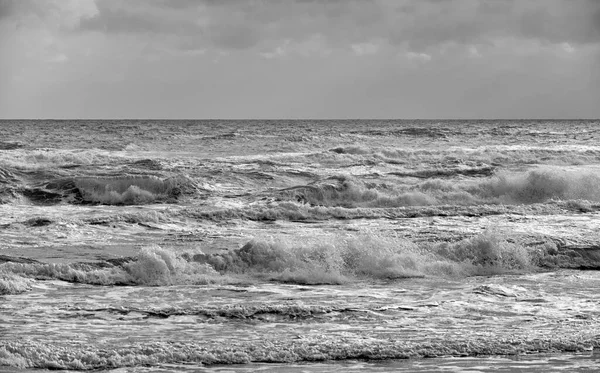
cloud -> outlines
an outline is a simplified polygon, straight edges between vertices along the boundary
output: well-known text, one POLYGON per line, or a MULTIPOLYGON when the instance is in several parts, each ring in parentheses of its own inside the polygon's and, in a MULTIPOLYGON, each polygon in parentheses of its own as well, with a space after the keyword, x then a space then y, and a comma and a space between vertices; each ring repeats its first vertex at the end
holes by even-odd
POLYGON ((97 12, 95 0, 0 0, 0 21, 10 20, 15 22, 21 27, 39 27, 44 26, 53 28, 72 29, 79 27, 80 20, 95 16, 97 12))
POLYGON ((55 63, 63 63, 69 60, 67 55, 61 53, 50 57, 48 60, 48 62, 55 63))
POLYGON ((0 18, 21 17, 27 14, 60 22, 62 26, 79 32, 92 31, 110 34, 132 33, 153 37, 176 36, 180 40, 173 48, 203 49, 208 48, 235 50, 255 48, 262 50, 273 50, 287 41, 301 43, 318 36, 332 48, 353 49, 358 56, 369 52, 363 48, 376 39, 393 46, 402 46, 414 52, 424 52, 448 43, 468 45, 487 44, 498 38, 520 38, 537 40, 543 43, 560 43, 579 44, 600 43, 600 0, 496 0, 492 1, 462 0, 224 0, 80 0, 0 0, 0 18))
POLYGON ((334 44, 342 43, 353 44, 365 43, 374 38, 385 38, 393 44, 409 43, 416 50, 449 42, 466 43, 480 43, 498 36, 533 38, 551 42, 590 43, 600 42, 600 2, 593 0, 570 1, 566 0, 503 0, 489 1, 467 0, 412 0, 320 1, 316 0, 264 1, 229 0, 221 1, 187 1, 183 0, 163 1, 131 1, 98 0, 99 14, 82 23, 82 28, 111 32, 140 32, 173 33, 199 36, 216 46, 235 49, 253 47, 266 39, 301 40, 309 38, 314 34, 320 34, 334 44))
POLYGON ((359 56, 369 55, 376 54, 380 49, 380 45, 379 43, 371 42, 365 42, 367 43, 362 43, 352 44, 351 47, 354 53, 359 56))
POLYGON ((14 9, 16 4, 14 1, 4 0, 5 1, 0 1, 0 19, 7 18, 13 15, 15 11, 14 9))
POLYGON ((101 115, 124 116, 182 116, 177 109, 189 116, 340 116, 470 116, 540 115, 556 108, 578 115, 596 116, 600 69, 600 0, 0 0, 0 49, 3 53, 0 59, 0 95, 14 101, 0 100, 2 115, 34 115, 33 107, 41 116, 74 115, 101 115), (62 105, 60 110, 45 111, 51 101, 62 105), (527 107, 528 97, 537 102, 530 111, 527 107), (71 105, 65 97, 80 101, 82 105, 71 105), (130 105, 131 96, 138 98, 135 105, 130 105), (522 104, 521 112, 511 109, 522 104), (83 108, 74 114, 73 107, 83 108))
POLYGON ((410 60, 414 60, 422 62, 427 62, 431 61, 432 58, 431 55, 424 53, 407 52, 406 57, 410 59, 410 60))

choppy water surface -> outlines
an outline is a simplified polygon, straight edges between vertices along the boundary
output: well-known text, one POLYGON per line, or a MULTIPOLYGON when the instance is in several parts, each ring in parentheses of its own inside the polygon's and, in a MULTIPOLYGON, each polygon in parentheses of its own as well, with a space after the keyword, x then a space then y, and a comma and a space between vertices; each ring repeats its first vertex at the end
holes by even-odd
POLYGON ((58 369, 127 372, 176 371, 470 371, 596 371, 600 363, 596 350, 600 347, 600 219, 600 128, 595 121, 2 121, 0 131, 0 370, 58 369))

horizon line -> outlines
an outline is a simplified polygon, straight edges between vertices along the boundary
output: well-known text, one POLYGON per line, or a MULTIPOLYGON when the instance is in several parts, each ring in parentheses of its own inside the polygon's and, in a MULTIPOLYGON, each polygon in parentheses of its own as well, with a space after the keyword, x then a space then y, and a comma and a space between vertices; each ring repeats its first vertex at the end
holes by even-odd
POLYGON ((109 121, 124 121, 128 120, 149 121, 237 121, 307 121, 311 120, 316 121, 349 121, 354 120, 377 121, 406 121, 410 120, 431 121, 441 120, 444 121, 458 121, 462 120, 467 121, 483 120, 494 121, 522 121, 527 120, 544 121, 565 121, 588 120, 600 120, 600 118, 587 117, 577 118, 545 118, 541 117, 521 118, 493 118, 489 117, 475 118, 456 118, 452 117, 446 118, 357 118, 142 118, 124 117, 122 118, 0 118, 0 121, 75 121, 79 120, 92 121, 98 121, 102 120, 109 121))

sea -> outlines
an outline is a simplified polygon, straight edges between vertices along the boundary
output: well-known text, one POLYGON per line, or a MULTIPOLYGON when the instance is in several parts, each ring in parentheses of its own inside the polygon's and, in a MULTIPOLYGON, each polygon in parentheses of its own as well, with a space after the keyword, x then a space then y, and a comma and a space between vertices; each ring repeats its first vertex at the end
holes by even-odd
POLYGON ((1 120, 0 125, 0 372, 86 371, 141 372, 600 372, 600 120, 1 120))

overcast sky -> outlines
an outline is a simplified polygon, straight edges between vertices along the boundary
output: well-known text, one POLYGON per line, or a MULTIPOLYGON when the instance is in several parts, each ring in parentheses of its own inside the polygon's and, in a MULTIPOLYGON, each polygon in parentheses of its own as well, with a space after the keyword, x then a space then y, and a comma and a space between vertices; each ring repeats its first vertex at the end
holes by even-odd
POLYGON ((0 118, 412 118, 600 118, 600 0, 194 0, 0 0, 0 118))

